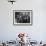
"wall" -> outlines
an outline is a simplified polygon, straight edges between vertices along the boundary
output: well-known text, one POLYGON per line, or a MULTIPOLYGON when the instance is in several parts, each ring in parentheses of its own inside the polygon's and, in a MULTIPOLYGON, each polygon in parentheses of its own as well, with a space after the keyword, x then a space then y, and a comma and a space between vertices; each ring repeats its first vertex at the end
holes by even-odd
POLYGON ((39 40, 44 40, 42 41, 46 40, 46 1, 44 0, 17 0, 16 3, 13 4, 13 5, 9 2, 6 0, 0 0, 0 40, 12 40, 10 39, 15 40, 15 38, 16 38, 18 33, 21 32, 25 32, 31 35, 30 37, 34 40, 41 41, 39 40), (33 25, 31 26, 17 26, 15 25, 14 27, 13 22, 13 10, 23 10, 23 9, 27 10, 25 9, 30 10, 32 9, 33 11, 33 25))

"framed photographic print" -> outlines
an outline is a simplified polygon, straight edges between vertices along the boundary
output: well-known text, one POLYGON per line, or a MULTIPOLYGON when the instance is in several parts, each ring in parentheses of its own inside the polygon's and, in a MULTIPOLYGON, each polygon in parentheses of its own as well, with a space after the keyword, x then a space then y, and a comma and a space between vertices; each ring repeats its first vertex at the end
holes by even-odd
POLYGON ((18 24, 22 25, 20 24, 24 25, 27 24, 25 25, 30 24, 32 25, 32 10, 13 10, 13 24, 16 25, 14 24, 20 25, 18 24))

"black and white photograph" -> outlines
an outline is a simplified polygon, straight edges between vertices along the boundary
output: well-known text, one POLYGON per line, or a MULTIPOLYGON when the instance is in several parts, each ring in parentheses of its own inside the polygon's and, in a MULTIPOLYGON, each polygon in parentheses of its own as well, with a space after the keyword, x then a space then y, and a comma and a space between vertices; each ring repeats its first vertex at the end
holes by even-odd
POLYGON ((32 24, 32 10, 14 10, 13 13, 13 24, 32 24))

